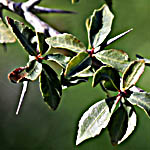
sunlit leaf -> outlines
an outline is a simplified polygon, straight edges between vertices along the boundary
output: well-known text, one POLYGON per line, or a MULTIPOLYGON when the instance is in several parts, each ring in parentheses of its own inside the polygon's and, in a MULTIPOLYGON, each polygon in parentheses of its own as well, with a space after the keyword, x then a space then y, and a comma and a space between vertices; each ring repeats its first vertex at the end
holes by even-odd
POLYGON ((79 122, 79 126, 77 138, 76 143, 76 145, 80 144, 83 141, 92 137, 94 137, 99 134, 100 134, 101 130, 107 126, 110 120, 110 118, 114 109, 115 109, 116 104, 115 101, 116 97, 112 97, 105 100, 105 99, 98 102, 92 106, 84 113, 79 122))
POLYGON ((133 92, 129 98, 126 99, 131 103, 131 104, 136 105, 144 110, 149 117, 150 117, 150 93, 144 92, 133 92))
POLYGON ((135 110, 133 106, 129 103, 126 102, 124 108, 125 106, 125 108, 127 112, 128 118, 128 122, 127 129, 125 134, 119 142, 118 140, 118 144, 119 144, 125 140, 134 130, 136 126, 137 119, 135 110))
POLYGON ((54 61, 55 62, 62 67, 65 68, 70 59, 70 57, 65 56, 61 54, 50 54, 46 56, 46 60, 49 61, 54 61))
POLYGON ((65 34, 60 34, 56 36, 50 37, 46 39, 47 44, 48 44, 53 47, 56 48, 60 48, 67 49, 69 50, 77 53, 81 51, 85 51, 86 49, 86 48, 83 43, 79 41, 76 37, 70 34, 64 33, 65 34))
POLYGON ((73 76, 78 75, 91 67, 92 61, 92 60, 88 53, 84 52, 80 52, 79 54, 72 58, 70 62, 68 64, 66 68, 65 75, 66 77, 70 77, 73 76))
POLYGON ((117 72, 114 68, 107 66, 103 66, 95 72, 93 76, 93 80, 92 85, 94 88, 98 83, 102 82, 104 86, 106 89, 116 91, 120 89, 120 77, 118 71, 117 72))
POLYGON ((126 69, 122 77, 121 83, 121 87, 122 89, 120 90, 126 90, 135 85, 136 83, 137 82, 144 71, 145 66, 145 62, 141 60, 137 61, 135 61, 131 62, 127 68, 126 69))
POLYGON ((37 79, 41 73, 42 69, 42 64, 37 61, 34 59, 32 60, 31 60, 26 64, 28 65, 24 67, 20 67, 14 70, 10 73, 9 72, 8 77, 13 83, 17 83, 22 82, 26 80, 33 81, 37 79))
POLYGON ((29 63, 28 63, 25 71, 27 72, 27 76, 25 78, 32 81, 36 80, 38 78, 42 71, 42 64, 35 60, 31 60, 33 61, 29 61, 29 63))
POLYGON ((105 0, 106 3, 109 7, 109 9, 112 9, 112 0, 105 0))
POLYGON ((51 68, 46 64, 42 64, 43 68, 43 70, 40 77, 40 89, 45 102, 49 105, 52 110, 56 110, 60 102, 61 97, 62 93, 62 90, 61 85, 57 77, 57 75, 53 69, 51 68))
POLYGON ((15 37, 9 29, 10 28, 6 28, 8 27, 3 23, 2 19, 0 19, 0 43, 14 43, 16 41, 15 37))
POLYGON ((12 31, 15 35, 18 40, 27 52, 31 55, 36 56, 37 54, 36 49, 37 45, 36 43, 32 43, 32 40, 35 35, 35 32, 34 32, 29 28, 22 23, 18 21, 16 21, 8 17, 7 16, 7 21, 8 25, 11 29, 12 31))
POLYGON ((100 61, 103 63, 111 66, 117 70, 123 72, 129 64, 129 58, 127 54, 121 50, 111 49, 109 50, 104 50, 99 52, 95 54, 92 55, 94 56, 100 61))
POLYGON ((89 43, 91 47, 96 47, 100 45, 105 39, 110 32, 111 30, 112 23, 114 16, 111 12, 106 4, 104 5, 99 9, 95 9, 91 17, 90 18, 90 23, 87 24, 89 24, 87 30, 88 28, 88 33, 89 43))

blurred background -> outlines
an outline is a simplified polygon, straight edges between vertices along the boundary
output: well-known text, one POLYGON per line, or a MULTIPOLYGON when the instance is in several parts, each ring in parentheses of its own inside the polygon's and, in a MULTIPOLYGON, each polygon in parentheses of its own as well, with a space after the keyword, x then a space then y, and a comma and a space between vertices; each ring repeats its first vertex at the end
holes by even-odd
MULTIPOLYGON (((15 114, 22 86, 22 84, 14 84, 9 82, 6 75, 16 67, 25 66, 29 58, 17 41, 15 44, 7 44, 7 51, 4 50, 2 45, 0 45, 0 150, 88 150, 124 150, 128 149, 135 150, 142 150, 140 149, 149 150, 150 148, 150 121, 143 110, 136 107, 135 106, 138 118, 137 126, 134 132, 127 140, 117 147, 113 147, 111 144, 107 129, 104 129, 100 136, 88 140, 77 146, 75 146, 75 142, 78 128, 78 122, 82 114, 91 105, 105 97, 104 93, 100 87, 92 88, 90 79, 89 82, 81 84, 63 91, 62 101, 57 111, 54 112, 49 109, 42 99, 39 88, 38 81, 29 84, 28 91, 25 98, 19 115, 17 117, 15 114)), ((109 36, 112 37, 133 27, 133 31, 107 48, 112 48, 121 49, 128 53, 131 59, 135 59, 135 55, 138 54, 148 58, 150 58, 150 0, 113 0, 113 12, 115 15, 112 31, 109 36)), ((40 5, 45 7, 56 8, 67 10, 72 10, 77 12, 77 14, 46 14, 40 15, 41 18, 61 32, 68 32, 73 34, 76 36, 87 45, 87 35, 85 25, 85 21, 88 16, 92 14, 93 10, 100 7, 105 2, 102 0, 81 0, 80 3, 72 5, 70 0, 43 0, 40 5)), ((150 68, 147 68, 137 85, 147 91, 150 91, 150 68)), ((22 21, 24 20, 11 12, 4 11, 4 14, 22 21)), ((20 0, 16 0, 16 2, 20 2, 20 0)))

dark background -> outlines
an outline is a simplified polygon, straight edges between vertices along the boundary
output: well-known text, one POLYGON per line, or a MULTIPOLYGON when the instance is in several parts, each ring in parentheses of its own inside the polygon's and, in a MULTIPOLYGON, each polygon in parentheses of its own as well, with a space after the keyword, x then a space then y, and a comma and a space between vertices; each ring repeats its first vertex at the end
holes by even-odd
MULTIPOLYGON (((38 81, 30 83, 28 90, 19 115, 17 117, 15 114, 21 90, 21 84, 14 84, 9 82, 7 78, 7 74, 16 67, 24 66, 28 60, 28 56, 18 42, 6 45, 8 49, 6 53, 0 44, 0 121, 0 150, 128 150, 126 149, 135 150, 142 150, 140 149, 149 150, 150 148, 150 120, 142 110, 136 107, 138 118, 137 126, 135 131, 127 140, 117 147, 111 145, 107 129, 103 130, 100 136, 88 140, 77 146, 75 146, 75 142, 77 133, 78 122, 84 111, 86 111, 89 106, 104 98, 105 96, 100 87, 92 88, 91 85, 91 79, 88 83, 84 83, 74 87, 71 87, 63 92, 62 100, 57 111, 51 111, 43 101, 39 90, 38 81)), ((108 36, 112 37, 131 28, 135 29, 123 38, 108 47, 119 49, 121 49, 128 53, 131 59, 135 59, 135 54, 139 54, 150 59, 150 0, 113 0, 113 10, 115 17, 111 34, 108 36)), ((104 2, 100 0, 83 0, 79 3, 74 5, 71 4, 71 0, 43 0, 40 5, 52 8, 56 8, 68 10, 73 10, 79 13, 74 15, 66 14, 44 14, 39 16, 51 25, 63 32, 68 32, 73 34, 86 44, 87 44, 87 36, 85 26, 85 21, 95 8, 99 8, 104 2)), ((138 83, 138 86, 150 92, 150 68, 146 68, 146 70, 138 83)), ((24 21, 19 17, 6 11, 5 10, 5 15, 10 15, 8 16, 24 21)))

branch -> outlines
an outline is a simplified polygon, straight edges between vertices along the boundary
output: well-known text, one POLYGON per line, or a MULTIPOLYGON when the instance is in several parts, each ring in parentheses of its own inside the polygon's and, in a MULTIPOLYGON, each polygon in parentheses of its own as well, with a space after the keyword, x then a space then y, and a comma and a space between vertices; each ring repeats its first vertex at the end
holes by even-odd
POLYGON ((26 2, 21 3, 17 3, 11 0, 0 0, 1 11, 1 13, 3 9, 6 9, 17 14, 23 18, 30 24, 35 28, 36 32, 40 32, 48 34, 48 36, 53 36, 60 33, 58 31, 54 29, 46 23, 38 18, 34 13, 66 13, 73 13, 75 12, 59 10, 55 9, 51 9, 37 6, 35 6, 41 2, 41 0, 29 0, 26 2))

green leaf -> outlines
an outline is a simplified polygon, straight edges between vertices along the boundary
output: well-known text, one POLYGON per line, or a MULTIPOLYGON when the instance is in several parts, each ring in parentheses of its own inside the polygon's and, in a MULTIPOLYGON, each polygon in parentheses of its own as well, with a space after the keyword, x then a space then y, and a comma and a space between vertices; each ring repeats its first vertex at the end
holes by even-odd
POLYGON ((0 43, 14 43, 16 40, 14 36, 11 32, 3 22, 1 18, 0 20, 0 43))
POLYGON ((79 2, 79 0, 72 0, 72 2, 73 4, 79 2))
POLYGON ((79 122, 79 126, 77 138, 76 143, 76 145, 80 144, 83 141, 92 137, 94 137, 99 134, 100 134, 101 130, 107 126, 110 120, 111 115, 115 108, 116 104, 115 102, 116 98, 117 97, 112 97, 105 100, 105 99, 98 102, 92 106, 84 113, 79 122))
POLYGON ((70 57, 65 56, 61 54, 50 54, 46 56, 46 61, 54 61, 55 62, 62 67, 65 68, 70 59, 70 57))
POLYGON ((118 71, 117 72, 114 68, 107 66, 103 66, 95 72, 93 76, 93 80, 92 85, 94 87, 101 82, 102 82, 105 88, 109 90, 118 91, 120 88, 120 77, 118 71))
POLYGON ((129 64, 129 58, 127 54, 121 50, 111 49, 109 50, 104 50, 99 52, 95 54, 92 55, 94 56, 100 61, 105 64, 112 66, 114 68, 119 71, 124 72, 124 71, 129 64))
POLYGON ((114 16, 111 12, 106 4, 104 5, 99 9, 95 9, 91 17, 90 18, 90 22, 87 29, 88 29, 88 36, 90 47, 94 47, 94 48, 99 46, 105 39, 110 32, 111 30, 112 23, 114 16))
POLYGON ((134 130, 136 126, 137 119, 135 110, 133 106, 129 103, 128 104, 127 100, 124 106, 125 110, 126 109, 128 117, 128 122, 127 129, 125 134, 119 142, 118 140, 118 144, 119 144, 125 140, 134 130))
POLYGON ((42 55, 47 51, 49 47, 47 43, 45 42, 46 36, 44 33, 41 33, 37 32, 36 35, 38 39, 38 49, 41 55, 42 55))
POLYGON ((116 145, 121 143, 122 142, 134 131, 136 124, 137 120, 136 117, 136 113, 134 108, 128 101, 124 101, 126 102, 120 106, 113 114, 110 120, 108 127, 109 133, 111 140, 112 145, 116 145))
POLYGON ((128 124, 128 116, 127 112, 123 106, 120 107, 113 113, 108 126, 109 133, 111 140, 112 145, 116 145, 118 144, 118 140, 119 141, 122 139, 126 132, 128 124))
POLYGON ((62 93, 62 90, 61 85, 57 77, 57 75, 53 69, 51 68, 46 64, 42 64, 43 68, 43 70, 40 77, 40 89, 45 102, 49 105, 52 110, 56 110, 60 102, 61 97, 62 93))
POLYGON ((71 59, 66 68, 65 75, 67 78, 72 76, 76 76, 85 71, 86 70, 87 70, 91 67, 92 61, 92 60, 88 53, 86 52, 80 52, 80 53, 76 55, 76 56, 71 59))
POLYGON ((145 66, 145 62, 142 60, 138 60, 140 61, 135 61, 131 62, 124 72, 123 77, 122 75, 121 86, 121 90, 123 91, 128 89, 136 84, 136 82, 137 82, 144 71, 145 66))
POLYGON ((38 61, 34 59, 35 60, 30 60, 28 64, 27 65, 26 69, 24 70, 27 72, 27 76, 24 77, 27 79, 33 81, 37 79, 40 75, 42 71, 42 64, 38 62, 38 61))
POLYGON ((79 41, 76 37, 70 34, 64 33, 65 34, 60 34, 56 36, 50 37, 46 39, 47 44, 55 48, 60 48, 67 49, 74 52, 79 53, 77 52, 85 51, 86 49, 86 48, 83 43, 79 41))
POLYGON ((24 67, 20 67, 14 70, 10 73, 8 75, 9 80, 11 80, 11 82, 16 83, 22 82, 26 80, 34 81, 35 80, 40 76, 42 69, 42 64, 40 63, 36 60, 35 59, 33 56, 31 56, 29 62, 28 61, 27 66, 24 67))
POLYGON ((126 99, 131 103, 131 104, 136 105, 144 110, 149 117, 150 117, 150 93, 144 92, 133 92, 129 98, 126 99))
POLYGON ((112 0, 105 0, 106 4, 108 5, 110 10, 112 9, 112 0))
POLYGON ((32 43, 32 40, 35 35, 35 32, 34 32, 29 28, 22 23, 18 21, 14 21, 14 20, 8 17, 7 16, 7 21, 8 25, 11 29, 12 31, 15 35, 18 40, 24 48, 29 54, 29 55, 36 56, 37 54, 36 49, 37 45, 36 43, 32 43))

